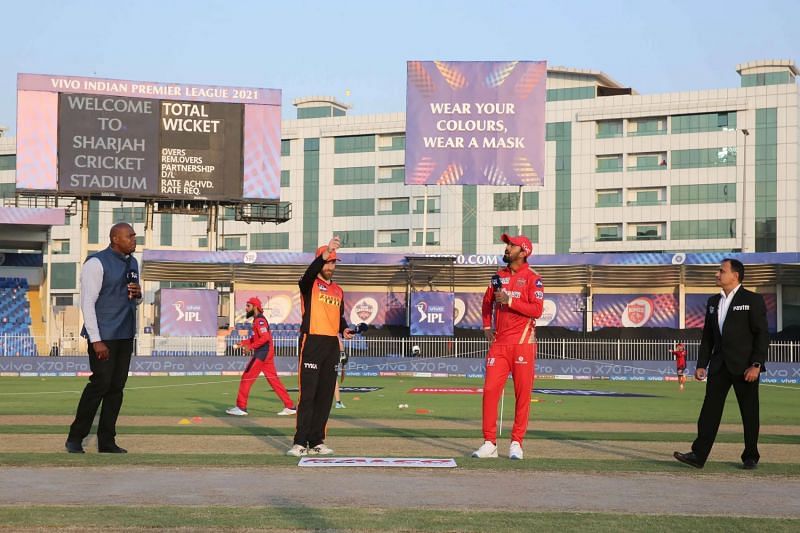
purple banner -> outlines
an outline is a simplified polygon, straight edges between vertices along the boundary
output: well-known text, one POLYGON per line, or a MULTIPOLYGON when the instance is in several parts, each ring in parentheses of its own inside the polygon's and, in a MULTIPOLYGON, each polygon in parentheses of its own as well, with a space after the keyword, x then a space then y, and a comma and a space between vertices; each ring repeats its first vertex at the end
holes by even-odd
POLYGON ((454 294, 445 292, 413 292, 411 296, 410 323, 410 333, 412 335, 453 336, 454 304, 454 294))
POLYGON ((456 292, 454 302, 454 325, 461 328, 478 329, 482 329, 482 310, 483 292, 456 292))
POLYGON ((406 324, 406 296, 404 292, 385 292, 351 291, 345 290, 345 318, 350 325, 358 324, 363 322, 375 326, 389 325, 402 326, 406 324))
POLYGON ((270 324, 301 324, 301 310, 299 289, 295 286, 284 289, 266 290, 252 289, 236 290, 234 298, 235 306, 235 324, 246 322, 245 309, 247 300, 252 297, 258 297, 264 307, 264 316, 270 324))
POLYGON ((405 153, 406 185, 521 185, 542 186, 544 182, 546 61, 475 62, 409 61, 407 67, 406 149, 405 153))
MULTIPOLYGON (((704 324, 706 303, 708 299, 713 294, 685 294, 685 328, 703 328, 704 324)), ((764 298, 767 310, 768 328, 770 332, 777 332, 777 297, 775 293, 760 293, 764 298)))
POLYGON ((47 226, 60 225, 65 225, 65 209, 61 208, 31 208, 3 207, 0 211, 0 224, 25 225, 47 226))
POLYGON ((540 319, 535 322, 538 327, 545 326, 562 327, 578 331, 583 331, 583 306, 584 299, 581 294, 569 293, 549 293, 545 292, 545 300, 543 313, 540 319))
POLYGON ((216 290, 200 289, 160 289, 160 315, 159 330, 161 336, 181 336, 198 337, 215 336, 217 331, 217 320, 218 294, 216 290))
POLYGON ((593 297, 593 328, 614 327, 663 327, 678 328, 678 305, 676 296, 671 294, 596 294, 593 297))

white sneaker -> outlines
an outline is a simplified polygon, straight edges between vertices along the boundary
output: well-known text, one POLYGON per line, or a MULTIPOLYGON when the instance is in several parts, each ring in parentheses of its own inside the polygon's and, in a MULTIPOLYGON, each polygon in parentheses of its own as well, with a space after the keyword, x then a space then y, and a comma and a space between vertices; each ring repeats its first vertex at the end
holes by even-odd
POLYGON ((342 409, 346 408, 344 404, 341 402, 336 402, 335 407, 337 409, 342 409))
POLYGON ((485 441, 483 445, 479 449, 472 453, 472 457, 477 458, 498 458, 497 446, 489 441, 485 441))
POLYGON ((289 408, 285 407, 285 408, 276 414, 279 416, 286 416, 295 415, 297 411, 296 408, 289 408))
POLYGON ((308 450, 304 447, 295 443, 286 453, 287 456, 302 457, 308 455, 308 450))
POLYGON ((248 412, 239 408, 238 406, 234 406, 234 407, 227 409, 226 412, 227 414, 235 416, 247 416, 248 412))
POLYGON ((512 441, 510 446, 509 453, 509 458, 513 460, 523 460, 523 451, 520 443, 516 441, 512 441))
POLYGON ((334 450, 329 447, 323 443, 316 446, 308 449, 308 455, 329 455, 334 454, 334 450))

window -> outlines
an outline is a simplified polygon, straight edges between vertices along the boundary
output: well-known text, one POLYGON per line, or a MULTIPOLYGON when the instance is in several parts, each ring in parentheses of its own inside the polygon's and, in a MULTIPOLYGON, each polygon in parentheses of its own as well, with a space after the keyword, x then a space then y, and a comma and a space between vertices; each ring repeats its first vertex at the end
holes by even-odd
POLYGON ((671 154, 672 169, 698 168, 704 168, 722 166, 736 166, 736 147, 722 147, 720 148, 694 149, 680 150, 673 150, 671 154))
POLYGON ((548 101, 562 101, 569 100, 590 99, 595 98, 596 91, 595 86, 584 86, 580 87, 555 89, 548 89, 546 100, 548 101))
POLYGON ((405 150, 405 136, 404 132, 399 134, 383 135, 379 136, 379 151, 384 151, 405 150))
POLYGON ((539 243, 539 225, 523 225, 521 233, 526 236, 530 239, 532 243, 539 243))
POLYGON ((334 233, 340 236, 343 248, 368 247, 374 247, 374 230, 356 230, 354 231, 335 231, 334 233))
POLYGON ((76 289, 76 281, 77 263, 52 263, 51 286, 52 289, 76 289))
POLYGON ((671 204, 676 205, 714 203, 731 203, 736 202, 736 183, 720 183, 718 184, 676 185, 671 187, 671 204))
POLYGON ((373 216, 375 213, 375 199, 371 198, 366 198, 364 199, 340 200, 334 200, 334 217, 353 216, 373 216))
POLYGON ((159 214, 160 226, 160 245, 165 246, 172 246, 173 242, 172 236, 173 232, 173 218, 171 214, 165 213, 159 214))
POLYGON ((370 184, 375 184, 375 166, 366 166, 364 167, 354 167, 334 168, 334 185, 347 185, 370 184))
POLYGON ((70 254, 70 239, 59 239, 52 241, 52 254, 70 254))
POLYGON ((15 183, 0 183, 0 198, 14 197, 16 193, 16 187, 15 183))
POLYGON ((662 135, 667 133, 667 117, 649 117, 647 118, 631 119, 628 123, 628 136, 662 135))
MULTIPOLYGON (((427 213, 440 213, 440 196, 429 196, 428 199, 427 213)), ((424 197, 414 197, 413 201, 415 206, 413 213, 416 214, 423 214, 424 197)))
POLYGON ((622 154, 615 154, 613 155, 601 155, 597 156, 596 172, 616 172, 622 170, 622 154))
MULTIPOLYGON (((426 245, 431 246, 436 246, 440 244, 439 235, 441 231, 437 228, 435 229, 429 229, 426 233, 426 245)), ((423 233, 422 229, 414 229, 414 246, 423 246, 422 237, 423 233)))
POLYGON ((660 222, 658 223, 646 223, 630 224, 629 229, 628 240, 663 240, 665 237, 664 233, 665 223, 660 222))
POLYGON ((246 235, 222 235, 222 244, 219 250, 246 250, 246 235))
POLYGON ((281 156, 289 156, 291 152, 291 140, 287 139, 283 139, 282 141, 281 139, 281 156))
POLYGON ((207 235, 197 235, 192 237, 192 242, 195 248, 200 249, 208 249, 208 239, 207 235))
MULTIPOLYGON (((520 233, 518 230, 518 226, 514 225, 506 225, 502 226, 493 226, 493 243, 500 243, 500 237, 505 233, 511 235, 516 235, 520 233)), ((538 225, 523 225, 521 233, 529 238, 532 243, 539 243, 539 229, 538 225)))
POLYGON ((596 138, 607 138, 622 137, 623 133, 623 120, 609 120, 607 121, 597 121, 597 125, 596 138))
POLYGON ((379 169, 378 182, 381 183, 404 183, 405 177, 405 167, 382 167, 379 169))
MULTIPOLYGON (((495 211, 515 211, 519 210, 519 194, 516 192, 511 192, 507 193, 494 193, 493 198, 495 211)), ((534 190, 529 192, 523 192, 523 210, 536 210, 539 206, 539 193, 534 190)))
POLYGON ((596 226, 596 241, 622 241, 622 229, 621 224, 600 224, 596 226))
POLYGON ((254 233, 250 235, 250 249, 257 250, 274 250, 289 249, 289 232, 279 232, 277 233, 254 233))
POLYGON ((671 120, 672 124, 672 134, 720 131, 731 130, 736 129, 737 119, 737 114, 735 110, 728 112, 721 112, 697 114, 679 115, 673 116, 671 120))
POLYGON ((713 219, 711 220, 682 220, 672 221, 671 226, 671 240, 690 239, 698 239, 731 238, 736 237, 736 219, 713 219))
POLYGON ((795 84, 795 77, 791 72, 787 71, 775 72, 751 74, 741 75, 741 87, 748 87, 782 84, 795 84))
POLYGON ((667 169, 667 157, 666 152, 657 152, 653 153, 636 153, 628 155, 628 170, 634 171, 667 169))
POLYGON ((16 155, 11 155, 0 155, 0 171, 11 170, 16 170, 16 155))
POLYGON ((306 107, 297 109, 297 119, 327 118, 332 116, 332 106, 317 106, 315 107, 306 107))
POLYGON ((406 229, 399 229, 395 230, 382 230, 378 231, 378 247, 407 247, 409 244, 409 231, 406 229))
POLYGON ((378 215, 400 215, 409 214, 410 208, 409 197, 400 197, 398 198, 386 198, 378 200, 378 215))
POLYGON ((665 204, 666 191, 666 187, 659 187, 657 188, 633 188, 628 190, 628 197, 627 206, 651 206, 665 204))
POLYGON ((568 140, 571 136, 571 122, 555 122, 546 124, 546 141, 555 141, 568 140))
POLYGON ((290 171, 288 170, 282 170, 280 176, 280 186, 283 187, 290 187, 290 171))
POLYGON ((141 223, 145 222, 145 207, 123 207, 119 208, 113 208, 112 213, 113 223, 126 222, 130 224, 137 223, 141 223))
POLYGON ((609 189, 607 190, 598 190, 596 194, 596 207, 600 208, 603 207, 621 207, 622 203, 622 189, 609 189))
POLYGON ((358 136, 352 136, 334 137, 334 153, 348 153, 371 152, 375 152, 375 135, 362 135, 358 136))

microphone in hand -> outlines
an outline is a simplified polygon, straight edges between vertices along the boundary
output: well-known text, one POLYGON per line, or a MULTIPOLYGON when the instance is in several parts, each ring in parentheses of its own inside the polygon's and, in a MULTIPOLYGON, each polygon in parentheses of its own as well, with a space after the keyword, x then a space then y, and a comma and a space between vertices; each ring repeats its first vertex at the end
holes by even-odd
POLYGON ((502 282, 500 276, 496 273, 492 276, 491 281, 491 285, 495 291, 501 290, 502 288, 502 282))
POLYGON ((126 275, 127 286, 128 292, 128 300, 140 297, 139 280, 139 276, 138 272, 134 269, 129 269, 126 275))

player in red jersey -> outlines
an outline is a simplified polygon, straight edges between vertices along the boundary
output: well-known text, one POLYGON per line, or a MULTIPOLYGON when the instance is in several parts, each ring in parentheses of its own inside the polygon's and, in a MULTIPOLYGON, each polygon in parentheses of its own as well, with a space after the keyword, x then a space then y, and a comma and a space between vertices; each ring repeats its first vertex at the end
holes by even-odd
POLYGON ((499 270, 493 279, 484 296, 482 310, 483 329, 491 345, 487 354, 483 404, 483 435, 486 442, 471 455, 478 458, 497 457, 496 426, 498 403, 510 372, 514 382, 516 404, 509 459, 523 459, 522 442, 527 429, 531 395, 534 378, 536 350, 535 322, 542 314, 544 302, 543 284, 540 275, 530 268, 526 260, 532 254, 532 245, 529 239, 523 235, 512 237, 504 233, 500 238, 506 245, 504 259, 508 266, 499 270), (494 316, 494 330, 491 322, 494 316))
POLYGON ((247 301, 246 308, 247 318, 253 317, 252 336, 241 343, 241 347, 247 352, 251 352, 252 356, 246 367, 241 379, 237 399, 235 406, 226 410, 227 414, 238 416, 246 416, 248 399, 251 387, 260 374, 263 373, 272 389, 284 404, 284 409, 276 414, 282 416, 295 415, 296 409, 286 389, 278 377, 274 362, 274 345, 268 322, 264 316, 262 302, 256 297, 252 297, 247 301))
POLYGON ((679 383, 679 389, 683 392, 686 381, 685 371, 686 367, 686 351, 683 343, 676 343, 675 349, 669 352, 675 357, 677 374, 679 383))

